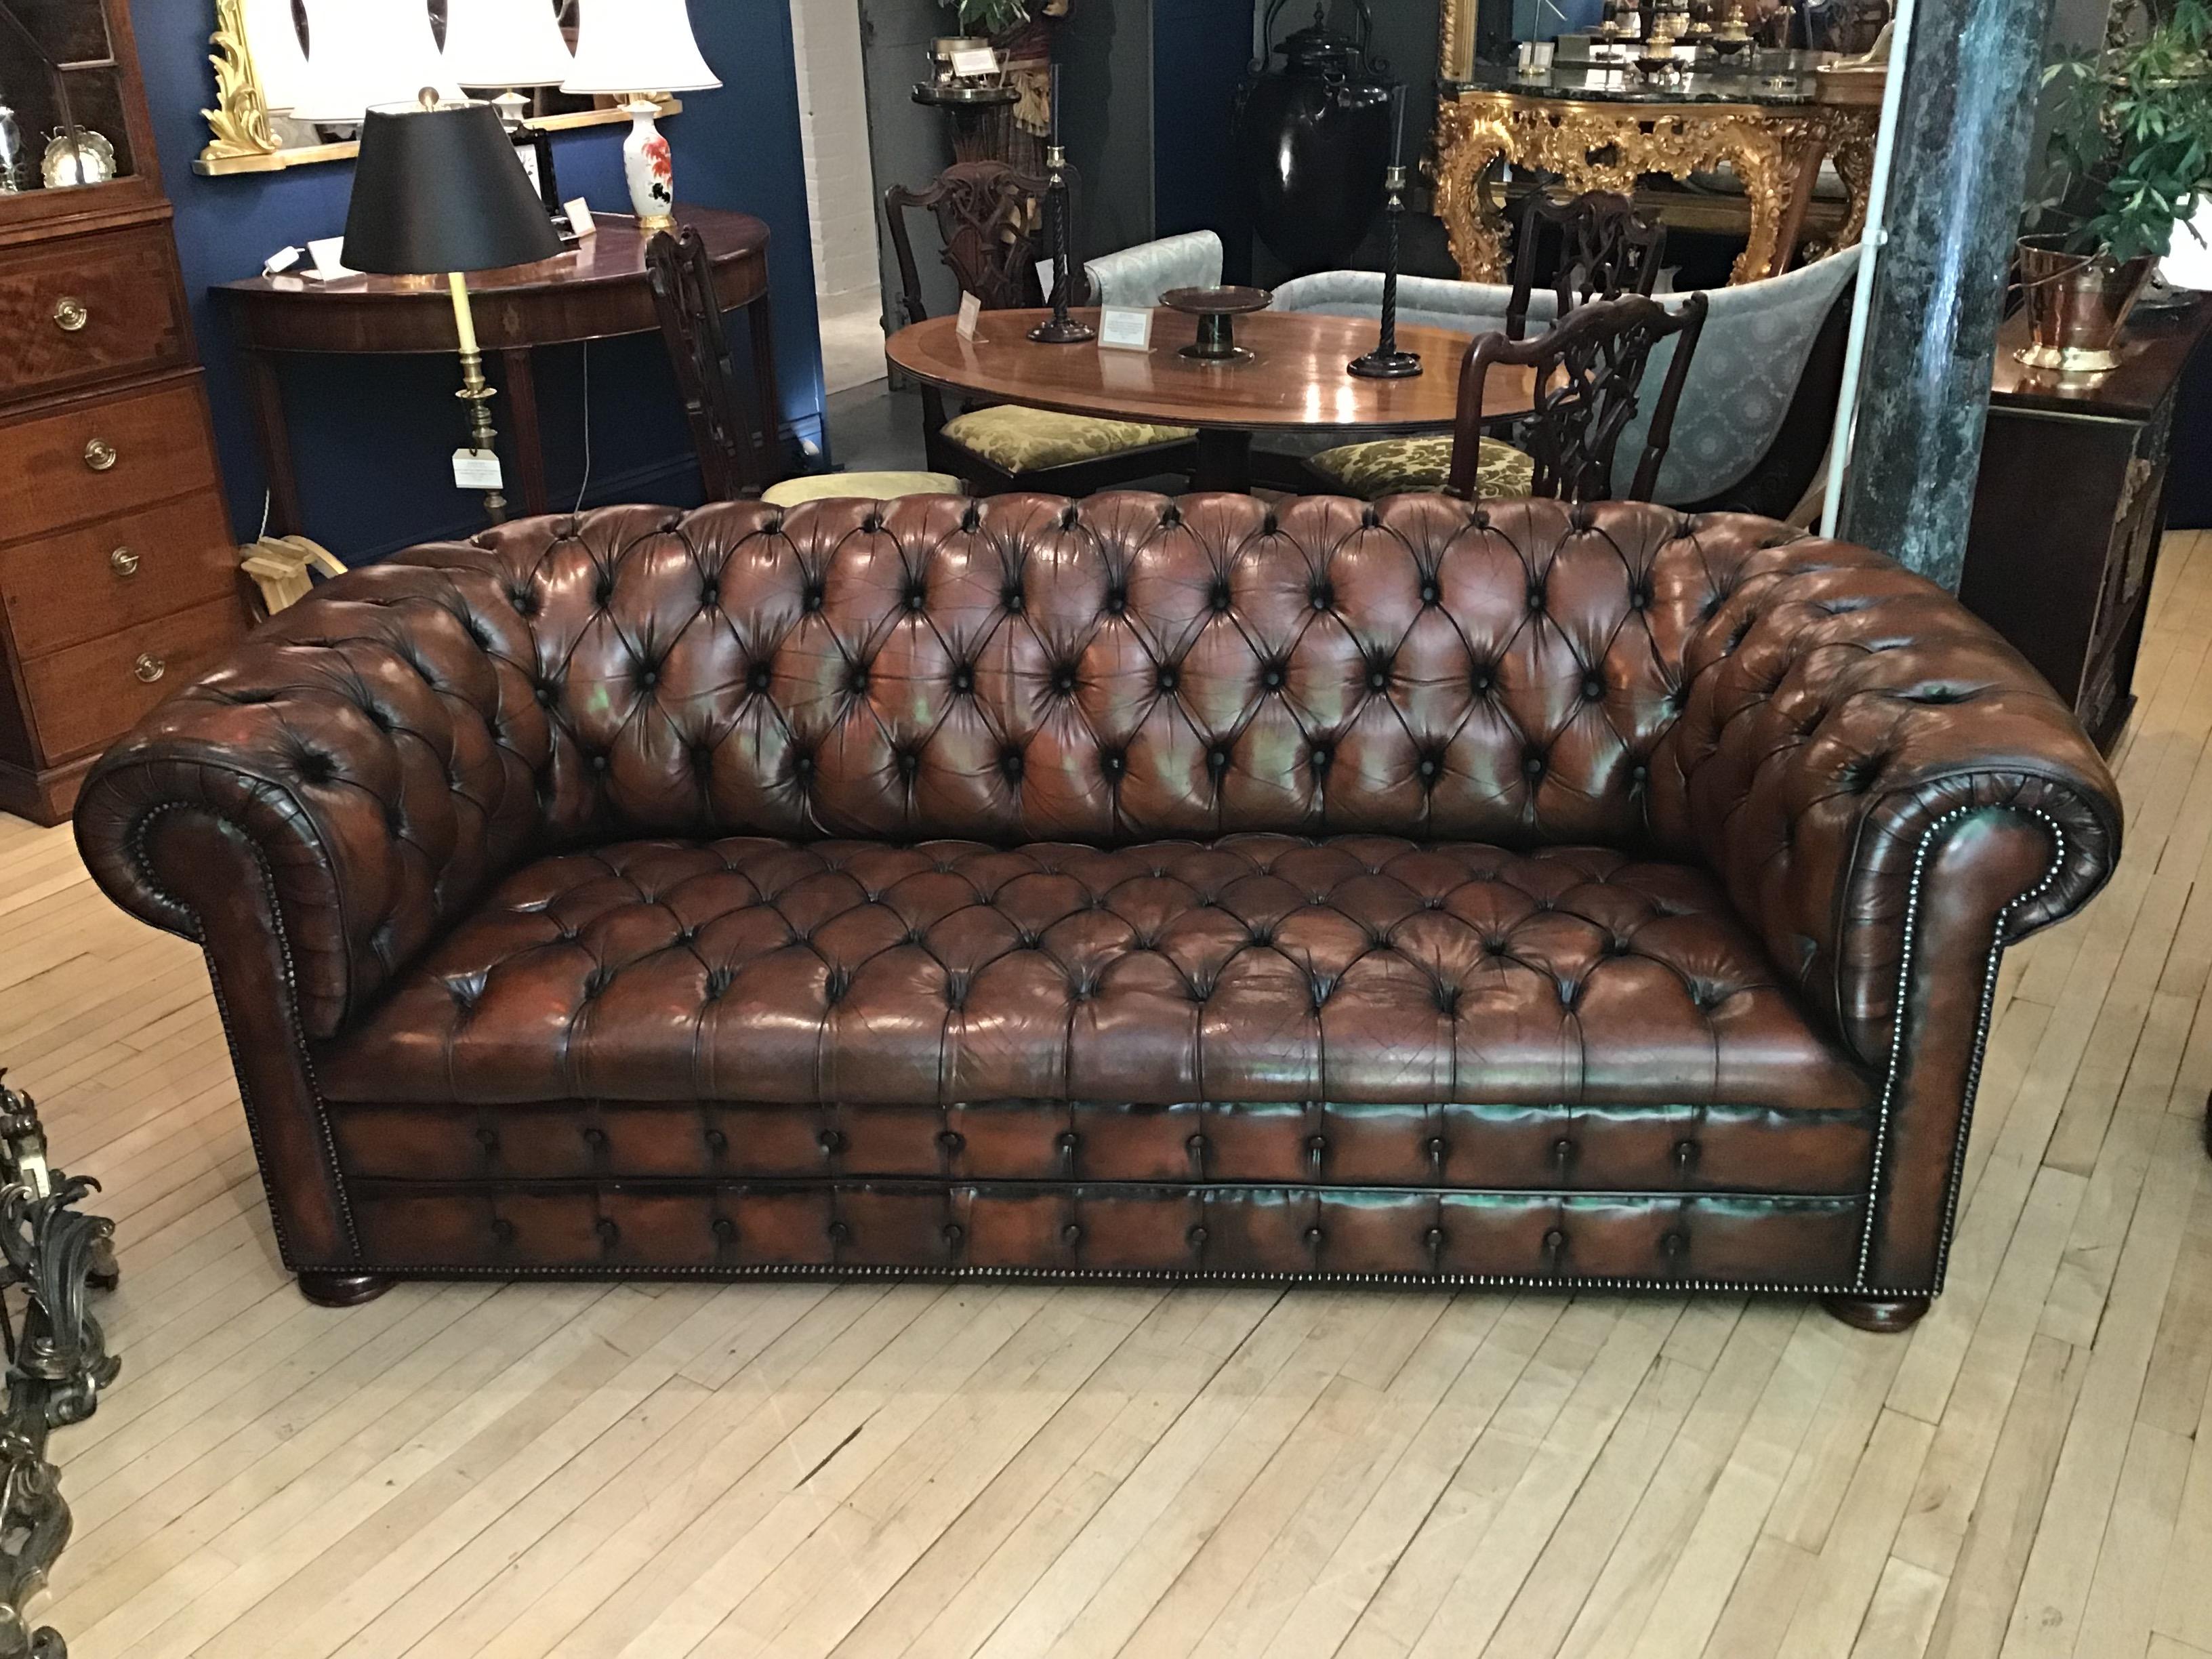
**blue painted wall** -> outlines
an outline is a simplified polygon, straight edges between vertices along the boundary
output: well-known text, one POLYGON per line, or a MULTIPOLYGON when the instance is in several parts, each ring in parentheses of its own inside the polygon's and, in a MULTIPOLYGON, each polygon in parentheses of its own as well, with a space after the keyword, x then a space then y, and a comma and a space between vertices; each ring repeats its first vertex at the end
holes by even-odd
MULTIPOLYGON (((207 0, 137 0, 133 19, 188 291, 209 380, 223 465, 241 540, 258 533, 266 489, 235 360, 210 285, 253 275, 274 250, 343 230, 353 167, 335 162, 269 174, 200 178, 191 168, 207 137, 201 112, 215 101, 206 46, 213 9, 207 0)), ((668 122, 683 202, 750 211, 770 225, 779 379, 787 424, 800 436, 820 442, 823 398, 789 12, 781 0, 706 0, 691 9, 702 49, 726 83, 719 92, 685 94, 685 113, 668 122)), ((453 488, 449 458, 463 433, 452 358, 318 358, 291 362, 285 378, 307 531, 351 562, 480 526, 473 500, 453 488)), ((700 488, 687 433, 657 337, 600 343, 589 348, 592 500, 696 501, 700 488)), ((549 471, 556 501, 577 491, 583 476, 585 348, 540 351, 538 367, 549 471)), ((556 161, 564 196, 585 195, 603 210, 628 211, 619 155, 623 126, 556 137, 556 161)))

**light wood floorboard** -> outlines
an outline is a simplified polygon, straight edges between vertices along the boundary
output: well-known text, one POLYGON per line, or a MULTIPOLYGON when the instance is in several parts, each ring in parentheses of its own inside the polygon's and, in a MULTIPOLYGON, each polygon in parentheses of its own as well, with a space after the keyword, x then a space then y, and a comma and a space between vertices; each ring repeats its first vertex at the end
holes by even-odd
POLYGON ((1907 1338, 1853 1333, 1801 1303, 921 1285, 410 1285, 348 1313, 308 1308, 276 1262, 219 1024, 195 952, 122 916, 88 882, 68 836, 0 817, 0 1059, 45 1104, 58 1162, 105 1182, 98 1206, 118 1219, 125 1280, 102 1315, 127 1370, 94 1419, 57 1437, 78 1529, 40 1608, 82 1659, 673 1659, 729 1656, 851 1659, 2212 1659, 2212 1186, 2200 1137, 2212 1076, 2212 534, 2172 535, 2137 676, 2142 701, 2116 759, 2131 816, 2124 865, 2089 914, 2012 953, 2003 972, 1946 1297, 1907 1338))

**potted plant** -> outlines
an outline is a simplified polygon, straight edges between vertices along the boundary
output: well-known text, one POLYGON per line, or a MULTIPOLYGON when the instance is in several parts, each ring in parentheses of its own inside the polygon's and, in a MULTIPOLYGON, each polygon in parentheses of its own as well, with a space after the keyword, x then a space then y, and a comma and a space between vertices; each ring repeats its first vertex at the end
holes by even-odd
POLYGON ((2045 68, 2045 84, 2059 88, 2043 191, 2030 208, 2019 248, 2020 278, 2028 307, 2032 344, 2020 355, 2030 367, 2093 373, 2115 367, 2117 338, 2155 262, 2169 250, 2177 222, 2186 223, 2199 198, 2212 190, 2212 0, 2114 0, 2103 43, 2096 52, 2062 56, 2045 68))

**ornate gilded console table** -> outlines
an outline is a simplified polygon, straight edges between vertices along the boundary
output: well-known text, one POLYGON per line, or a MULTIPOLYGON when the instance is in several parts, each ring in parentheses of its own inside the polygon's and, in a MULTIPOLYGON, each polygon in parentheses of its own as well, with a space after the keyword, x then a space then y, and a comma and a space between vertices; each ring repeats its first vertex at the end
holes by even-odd
POLYGON ((1603 189, 1632 195, 1640 175, 1656 173, 1680 179, 1727 166, 1742 182, 1750 213, 1749 237, 1731 277, 1738 283, 1780 273, 1793 253, 1823 158, 1832 156, 1850 195, 1840 245, 1856 243, 1865 224, 1878 109, 1872 105, 1824 102, 1817 76, 1809 67, 1778 73, 1694 73, 1665 86, 1644 86, 1633 73, 1564 68, 1537 76, 1473 64, 1443 83, 1434 164, 1437 213, 1446 226, 1454 258, 1468 280, 1500 281, 1505 271, 1506 221, 1492 192, 1497 164, 1505 162, 1562 175, 1570 193, 1603 189))

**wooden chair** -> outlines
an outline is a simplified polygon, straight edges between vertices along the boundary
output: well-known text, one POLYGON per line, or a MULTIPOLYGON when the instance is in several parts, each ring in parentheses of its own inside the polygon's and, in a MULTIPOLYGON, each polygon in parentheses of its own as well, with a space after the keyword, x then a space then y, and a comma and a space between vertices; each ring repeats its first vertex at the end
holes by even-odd
POLYGON ((1497 363, 1533 369, 1535 407, 1518 425, 1519 447, 1530 461, 1528 494, 1582 501, 1611 499, 1615 455, 1621 434, 1638 410, 1639 392, 1652 352, 1664 339, 1675 339, 1663 383, 1652 408, 1644 447, 1625 499, 1650 500, 1671 439, 1674 418, 1706 313, 1706 297, 1697 293, 1674 311, 1644 295, 1628 295, 1582 303, 1541 337, 1516 343, 1496 333, 1480 337, 1470 345, 1462 374, 1447 493, 1468 500, 1480 495, 1487 441, 1482 438, 1484 398, 1489 368, 1497 363))
MULTIPOLYGON (((1170 473, 1188 473, 1196 462, 1194 434, 1187 428, 1068 415, 1012 405, 988 405, 950 416, 941 391, 923 387, 925 449, 930 470, 962 477, 976 495, 1032 489, 1074 496, 1170 473)), ((928 213, 937 223, 945 263, 963 291, 975 295, 986 311, 1036 307, 1044 304, 1029 225, 1047 185, 998 161, 957 162, 924 191, 893 186, 884 193, 885 212, 902 281, 903 320, 910 325, 927 318, 908 218, 916 212, 928 213)), ((1038 346, 1040 351, 1092 349, 1038 346)))
POLYGON ((1588 191, 1565 201, 1554 201, 1540 188, 1525 198, 1516 234, 1513 283, 1506 317, 1506 338, 1516 342, 1526 338, 1529 301, 1535 289, 1539 254, 1547 227, 1556 231, 1558 257, 1547 287, 1558 301, 1554 320, 1565 319, 1577 306, 1594 299, 1613 299, 1627 293, 1650 296, 1660 273, 1666 242, 1664 224, 1638 214, 1629 197, 1607 191, 1588 191))
POLYGON ((744 416, 708 251, 697 230, 686 228, 678 235, 657 234, 647 246, 647 271, 663 336, 692 433, 707 499, 715 501, 760 498, 777 506, 794 506, 805 500, 836 497, 887 499, 912 495, 964 493, 958 478, 927 472, 858 472, 790 477, 781 462, 773 371, 764 337, 756 336, 757 402, 752 420, 744 416))
POLYGON ((1650 500, 1707 307, 1706 296, 1697 293, 1674 311, 1644 295, 1589 301, 1539 337, 1516 343, 1499 331, 1486 332, 1469 343, 1460 386, 1457 418, 1453 434, 1370 441, 1324 452, 1307 462, 1306 487, 1364 497, 1438 491, 1482 501, 1543 495, 1579 501, 1609 497, 1613 459, 1622 432, 1637 414, 1638 390, 1652 350, 1670 336, 1678 337, 1628 498, 1650 500), (1538 388, 1534 411, 1516 419, 1514 443, 1485 434, 1485 383, 1492 363, 1531 365, 1538 388))
MULTIPOLYGON (((647 247, 647 270, 664 339, 692 434, 708 500, 721 501, 756 497, 787 470, 778 464, 780 411, 775 405, 772 363, 755 362, 756 402, 749 417, 741 412, 735 369, 726 332, 710 257, 697 229, 686 227, 677 235, 658 234, 647 247)), ((756 351, 766 358, 765 339, 757 337, 756 351)))

